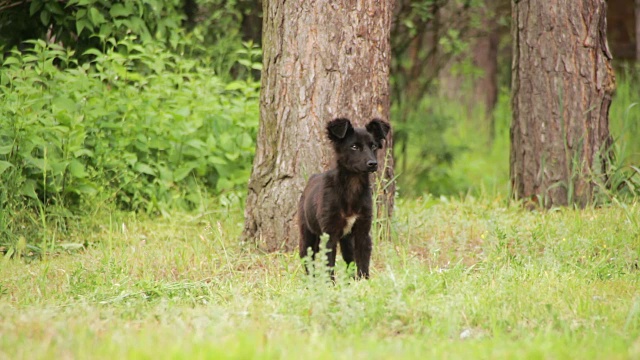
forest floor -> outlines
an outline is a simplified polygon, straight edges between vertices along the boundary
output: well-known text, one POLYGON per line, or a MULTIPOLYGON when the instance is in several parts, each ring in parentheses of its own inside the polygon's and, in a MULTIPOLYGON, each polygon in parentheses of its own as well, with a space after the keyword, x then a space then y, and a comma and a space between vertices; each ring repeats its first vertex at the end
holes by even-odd
POLYGON ((0 359, 98 359, 137 358, 208 359, 284 358, 297 359, 487 358, 622 359, 640 357, 640 203, 636 202, 582 210, 526 211, 503 200, 425 198, 399 201, 392 225, 392 240, 375 242, 371 280, 352 281, 339 258, 336 285, 329 284, 324 276, 308 277, 295 253, 258 254, 237 241, 242 225, 242 212, 173 213, 160 219, 118 214, 86 219, 85 231, 59 240, 87 244, 83 249, 49 255, 42 259, 0 258, 0 359))

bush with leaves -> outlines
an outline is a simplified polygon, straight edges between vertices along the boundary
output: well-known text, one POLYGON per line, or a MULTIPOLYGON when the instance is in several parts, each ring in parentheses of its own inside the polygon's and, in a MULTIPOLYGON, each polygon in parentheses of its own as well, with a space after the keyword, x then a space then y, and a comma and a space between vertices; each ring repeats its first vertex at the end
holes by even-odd
POLYGON ((159 42, 176 53, 193 58, 206 58, 208 67, 212 68, 220 76, 227 78, 245 78, 248 72, 259 76, 257 71, 237 62, 236 51, 243 48, 243 41, 259 44, 261 35, 261 10, 260 1, 246 0, 127 0, 71 0, 62 2, 57 0, 33 0, 29 1, 0 1, 0 51, 8 52, 15 47, 23 51, 31 46, 30 40, 43 40, 61 45, 74 51, 72 56, 82 63, 93 59, 92 53, 86 53, 91 49, 105 52, 124 39, 140 44, 159 42))
POLYGON ((30 1, 18 1, 8 4, 0 4, 0 45, 4 45, 7 51, 16 45, 24 49, 29 46, 28 40, 40 39, 58 43, 67 48, 72 48, 77 56, 82 56, 86 50, 94 48, 101 49, 106 44, 105 40, 112 38, 119 41, 131 35, 137 36, 139 43, 155 41, 175 45, 179 43, 182 36, 181 26, 184 16, 181 6, 181 0, 132 0, 124 1, 84 0, 69 0, 64 2, 56 0, 32 0, 30 1))
POLYGON ((0 181, 0 212, 14 214, 26 209, 36 210, 32 220, 6 216, 0 219, 0 244, 15 241, 22 227, 45 225, 54 208, 58 217, 66 218, 104 203, 116 204, 120 209, 159 212, 173 206, 190 208, 200 203, 205 193, 243 192, 249 175, 258 121, 258 83, 253 80, 225 82, 201 61, 183 58, 168 51, 157 43, 142 45, 131 39, 111 40, 114 51, 87 50, 94 60, 80 65, 71 50, 39 40, 30 42, 29 51, 14 50, 4 58, 0 80, 0 181))

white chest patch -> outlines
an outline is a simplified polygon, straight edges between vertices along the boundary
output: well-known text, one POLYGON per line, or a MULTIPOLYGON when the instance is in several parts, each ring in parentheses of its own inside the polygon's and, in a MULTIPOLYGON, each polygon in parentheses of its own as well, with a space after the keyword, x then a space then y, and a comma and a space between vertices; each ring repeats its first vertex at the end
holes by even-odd
POLYGON ((354 224, 358 217, 359 216, 355 214, 348 217, 346 219, 346 224, 343 230, 343 236, 344 236, 350 233, 354 224))

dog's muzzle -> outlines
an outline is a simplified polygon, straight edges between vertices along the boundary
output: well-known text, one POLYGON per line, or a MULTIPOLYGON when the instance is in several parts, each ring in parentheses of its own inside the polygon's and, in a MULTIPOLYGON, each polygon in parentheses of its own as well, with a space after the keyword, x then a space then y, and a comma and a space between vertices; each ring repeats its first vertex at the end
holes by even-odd
POLYGON ((368 161, 367 164, 367 170, 370 172, 376 172, 378 168, 378 164, 377 161, 368 161))

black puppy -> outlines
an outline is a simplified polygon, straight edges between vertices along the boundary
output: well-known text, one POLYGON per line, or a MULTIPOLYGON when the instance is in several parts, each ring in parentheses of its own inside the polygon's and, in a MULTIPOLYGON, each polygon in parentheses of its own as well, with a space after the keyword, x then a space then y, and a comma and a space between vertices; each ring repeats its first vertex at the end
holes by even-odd
POLYGON ((310 179, 299 201, 300 251, 301 258, 306 258, 309 247, 313 250, 312 258, 319 251, 320 237, 324 232, 330 236, 327 245, 328 252, 328 265, 331 269, 332 279, 338 242, 340 242, 342 255, 348 266, 355 258, 358 278, 369 278, 369 265, 372 248, 370 233, 372 221, 372 198, 369 174, 376 171, 378 167, 376 152, 382 145, 382 141, 390 130, 390 126, 381 120, 375 119, 369 122, 365 128, 354 128, 348 119, 338 118, 328 123, 327 132, 336 153, 337 166, 329 171, 314 175, 310 179))

